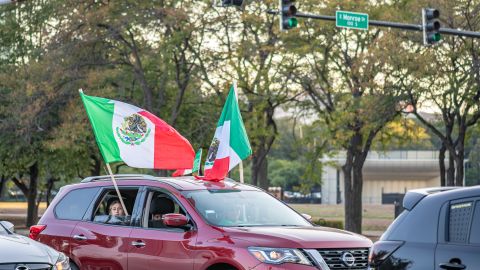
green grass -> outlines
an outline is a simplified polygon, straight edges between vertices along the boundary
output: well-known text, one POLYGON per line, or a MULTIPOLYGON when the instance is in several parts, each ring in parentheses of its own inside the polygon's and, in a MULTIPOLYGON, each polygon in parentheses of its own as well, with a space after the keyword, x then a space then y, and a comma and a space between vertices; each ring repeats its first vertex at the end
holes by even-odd
MULTIPOLYGON (((393 205, 363 205, 362 222, 362 231, 371 231, 384 232, 394 219, 394 209, 393 205)), ((290 204, 290 206, 299 212, 311 215, 313 220, 317 220, 321 218, 327 220, 344 221, 344 205, 332 205, 310 204, 290 204)))

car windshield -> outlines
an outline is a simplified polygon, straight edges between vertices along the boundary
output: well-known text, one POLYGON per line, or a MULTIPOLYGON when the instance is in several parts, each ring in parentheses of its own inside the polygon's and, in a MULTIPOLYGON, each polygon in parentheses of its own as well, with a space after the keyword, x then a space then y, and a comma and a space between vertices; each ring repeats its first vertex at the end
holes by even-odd
POLYGON ((7 230, 0 224, 0 235, 5 235, 9 234, 7 230))
POLYGON ((276 226, 313 226, 300 215, 281 202, 275 199, 271 196, 261 191, 218 190, 202 190, 200 191, 192 191, 185 194, 190 202, 203 217, 207 221, 212 225, 230 227, 276 226))

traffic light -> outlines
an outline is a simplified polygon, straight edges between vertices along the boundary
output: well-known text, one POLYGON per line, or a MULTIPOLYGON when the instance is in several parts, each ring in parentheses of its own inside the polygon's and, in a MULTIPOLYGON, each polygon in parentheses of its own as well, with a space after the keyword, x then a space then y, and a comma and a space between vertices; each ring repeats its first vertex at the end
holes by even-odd
POLYGON ((297 12, 297 9, 294 4, 295 0, 279 0, 280 8, 279 12, 280 18, 280 28, 282 31, 297 27, 298 23, 298 21, 296 17, 295 16, 297 12))
POLYGON ((441 35, 439 31, 441 26, 439 19, 440 13, 437 9, 429 8, 423 8, 422 11, 422 21, 423 33, 424 45, 432 45, 436 43, 441 40, 441 35))
POLYGON ((241 7, 243 4, 244 0, 221 0, 221 5, 222 7, 235 6, 241 7))

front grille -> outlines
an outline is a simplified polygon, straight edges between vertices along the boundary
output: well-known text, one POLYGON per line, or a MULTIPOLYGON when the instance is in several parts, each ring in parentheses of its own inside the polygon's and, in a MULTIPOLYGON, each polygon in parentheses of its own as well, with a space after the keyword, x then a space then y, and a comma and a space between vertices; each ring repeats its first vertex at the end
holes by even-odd
POLYGON ((48 270, 52 269, 52 266, 48 264, 28 263, 10 263, 8 264, 0 264, 0 270, 14 270, 18 268, 16 267, 20 267, 17 269, 25 269, 25 268, 21 266, 25 266, 29 268, 27 269, 34 270, 48 270))
POLYGON ((369 248, 364 248, 362 249, 317 249, 317 250, 323 258, 324 260, 331 270, 364 270, 368 268, 368 258, 369 248), (348 266, 344 261, 343 263, 342 257, 346 253, 352 254, 355 259, 353 266, 348 266))

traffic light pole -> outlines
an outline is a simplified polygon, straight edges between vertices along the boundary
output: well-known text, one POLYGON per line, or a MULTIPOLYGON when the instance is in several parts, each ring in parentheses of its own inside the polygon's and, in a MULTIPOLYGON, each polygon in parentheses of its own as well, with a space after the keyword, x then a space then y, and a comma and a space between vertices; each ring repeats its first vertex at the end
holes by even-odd
MULTIPOLYGON (((394 28, 415 31, 423 31, 422 25, 418 24, 410 24, 394 22, 383 21, 373 20, 369 20, 369 26, 373 26, 394 28)), ((444 34, 451 35, 462 36, 474 38, 480 38, 480 32, 468 31, 454 29, 448 28, 440 28, 439 32, 444 34)), ((298 17, 316 19, 321 20, 332 21, 336 21, 336 16, 319 15, 313 14, 303 13, 297 12, 295 16, 298 17)), ((278 15, 278 10, 268 10, 267 13, 269 14, 278 15)))

